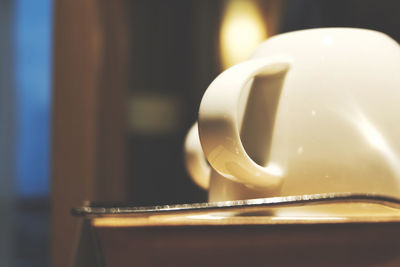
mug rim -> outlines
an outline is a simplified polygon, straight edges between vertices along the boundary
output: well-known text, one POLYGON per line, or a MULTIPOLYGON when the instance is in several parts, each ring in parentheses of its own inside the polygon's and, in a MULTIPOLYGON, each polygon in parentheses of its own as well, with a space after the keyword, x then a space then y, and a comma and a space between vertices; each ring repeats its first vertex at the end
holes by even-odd
POLYGON ((328 33, 337 32, 348 32, 369 33, 384 36, 389 38, 392 39, 389 35, 383 32, 377 30, 365 28, 343 27, 318 27, 314 28, 310 28, 302 29, 297 30, 278 33, 277 34, 267 38, 264 42, 269 41, 273 39, 278 39, 287 37, 290 35, 296 35, 305 33, 318 32, 328 33))

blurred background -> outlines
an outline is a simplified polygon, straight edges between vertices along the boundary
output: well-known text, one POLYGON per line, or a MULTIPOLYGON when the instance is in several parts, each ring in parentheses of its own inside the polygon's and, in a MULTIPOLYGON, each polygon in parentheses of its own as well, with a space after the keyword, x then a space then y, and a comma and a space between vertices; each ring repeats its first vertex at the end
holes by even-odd
POLYGON ((334 1, 306 0, 121 0, 114 1, 92 0, 0 0, 0 266, 70 266, 79 232, 80 220, 70 215, 70 208, 82 206, 84 201, 128 203, 132 205, 150 205, 206 201, 206 192, 195 185, 185 171, 182 151, 185 134, 197 118, 197 111, 202 95, 210 82, 223 70, 247 58, 261 41, 278 33, 301 29, 320 27, 356 27, 374 29, 386 33, 400 41, 400 3, 396 0, 338 0, 334 1))

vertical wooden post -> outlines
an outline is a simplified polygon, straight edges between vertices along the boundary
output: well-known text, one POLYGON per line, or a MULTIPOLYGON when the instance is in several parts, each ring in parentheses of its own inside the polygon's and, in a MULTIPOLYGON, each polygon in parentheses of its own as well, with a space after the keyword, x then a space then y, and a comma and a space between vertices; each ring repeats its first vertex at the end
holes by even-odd
POLYGON ((83 201, 125 200, 127 195, 125 190, 124 157, 124 118, 124 91, 125 63, 123 56, 126 50, 123 20, 124 1, 60 0, 55 2, 54 17, 54 51, 52 143, 52 266, 70 266, 78 237, 78 220, 70 216, 70 209, 82 205, 83 201))

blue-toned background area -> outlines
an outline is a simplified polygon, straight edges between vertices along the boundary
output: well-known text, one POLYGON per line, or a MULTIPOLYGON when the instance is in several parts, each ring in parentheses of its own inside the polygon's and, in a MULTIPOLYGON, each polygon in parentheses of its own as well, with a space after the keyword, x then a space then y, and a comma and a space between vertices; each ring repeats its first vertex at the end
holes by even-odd
POLYGON ((15 59, 14 66, 16 95, 15 93, 17 123, 16 149, 17 195, 24 197, 34 197, 47 196, 49 192, 50 148, 51 77, 52 11, 52 0, 19 0, 14 2, 14 51, 15 59))

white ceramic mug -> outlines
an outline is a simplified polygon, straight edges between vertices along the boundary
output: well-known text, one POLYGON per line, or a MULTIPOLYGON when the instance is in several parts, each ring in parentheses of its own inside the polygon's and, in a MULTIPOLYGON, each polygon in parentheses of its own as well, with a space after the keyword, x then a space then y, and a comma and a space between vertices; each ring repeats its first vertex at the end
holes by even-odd
POLYGON ((209 191, 209 201, 307 194, 340 192, 373 193, 400 197, 400 46, 387 35, 372 30, 345 28, 324 28, 297 31, 274 36, 261 44, 250 59, 225 71, 214 80, 204 94, 199 111, 198 124, 191 129, 186 140, 186 154, 187 166, 194 180, 209 191), (207 165, 204 154, 211 166, 207 165))

